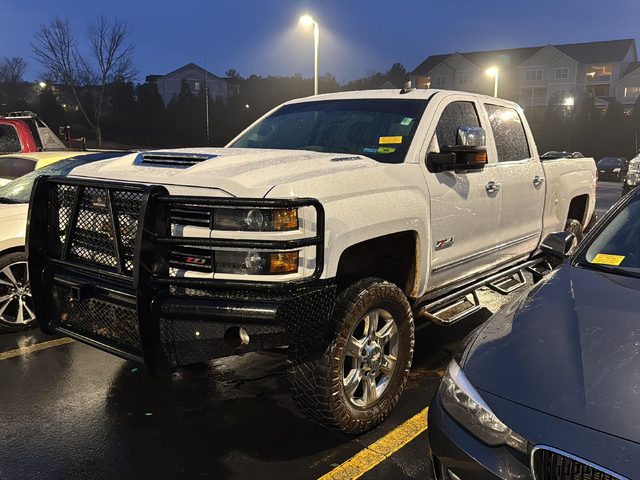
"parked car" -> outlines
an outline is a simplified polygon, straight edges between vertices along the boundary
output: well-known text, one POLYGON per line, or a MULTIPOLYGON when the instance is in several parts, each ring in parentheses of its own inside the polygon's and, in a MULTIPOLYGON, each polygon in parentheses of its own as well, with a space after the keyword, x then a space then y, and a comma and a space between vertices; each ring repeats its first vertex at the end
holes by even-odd
POLYGON ((0 188, 0 331, 17 331, 35 326, 35 316, 26 266, 25 245, 25 235, 28 206, 34 180, 40 175, 58 176, 65 175, 78 166, 116 156, 124 155, 129 152, 104 152, 85 155, 77 159, 66 159, 27 174, 0 188))
POLYGON ((564 158, 584 158, 583 154, 579 152, 555 151, 548 151, 540 157, 543 160, 557 159, 564 158))
POLYGON ((7 119, 0 116, 0 155, 11 153, 25 153, 36 152, 37 148, 35 140, 26 122, 19 120, 7 119))
MULTIPOLYGON (((640 190, 619 202, 600 222, 567 263, 512 304, 500 311, 470 335, 449 365, 429 410, 429 440, 437 480, 494 478, 575 479, 636 479, 640 470, 640 419, 638 415, 640 380, 638 299, 640 295, 640 190)), ((570 247, 571 237, 565 232, 551 237, 542 248, 561 258, 570 247)))
POLYGON ((63 150, 61 151, 46 151, 16 154, 9 154, 0 156, 0 187, 26 174, 61 160, 78 157, 95 153, 90 151, 75 151, 63 150))
POLYGON ((486 96, 450 91, 402 89, 331 94, 288 102, 257 121, 226 147, 145 152, 78 168, 68 179, 39 182, 32 197, 28 250, 37 317, 44 333, 61 332, 93 346, 145 364, 149 373, 164 374, 182 365, 289 344, 288 369, 290 389, 298 407, 312 419, 354 434, 375 427, 391 412, 407 382, 414 346, 414 315, 423 321, 451 324, 478 310, 476 290, 490 283, 507 291, 524 286, 512 276, 545 259, 537 254, 541 237, 566 228, 580 235, 594 212, 596 175, 594 159, 584 158, 540 162, 528 124, 518 104, 486 96))
POLYGON ((621 196, 625 195, 635 188, 639 184, 640 166, 640 154, 627 162, 621 173, 622 179, 622 185, 621 196))
POLYGON ((599 180, 617 181, 621 181, 621 172, 624 167, 626 161, 626 157, 603 157, 597 164, 598 171, 599 175, 599 180))

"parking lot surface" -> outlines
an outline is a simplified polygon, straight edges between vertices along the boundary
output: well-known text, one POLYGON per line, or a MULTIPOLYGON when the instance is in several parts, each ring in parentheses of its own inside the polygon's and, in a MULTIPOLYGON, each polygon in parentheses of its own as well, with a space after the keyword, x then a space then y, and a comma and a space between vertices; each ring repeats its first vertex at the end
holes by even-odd
MULTIPOLYGON (((464 336, 521 291, 499 297, 484 289, 480 297, 486 307, 463 321, 449 327, 429 325, 416 332, 416 352, 408 386, 393 414, 378 428, 358 437, 324 429, 299 414, 288 395, 284 349, 217 360, 193 369, 181 371, 166 379, 150 379, 142 366, 115 357, 69 339, 46 336, 37 331, 0 335, 0 415, 3 421, 0 430, 0 479, 98 479, 131 478, 176 479, 188 478, 242 479, 246 478, 279 479, 431 478, 428 451, 426 411, 446 364, 464 336)), ((602 182, 599 187, 598 210, 600 217, 620 196, 620 185, 602 182)))

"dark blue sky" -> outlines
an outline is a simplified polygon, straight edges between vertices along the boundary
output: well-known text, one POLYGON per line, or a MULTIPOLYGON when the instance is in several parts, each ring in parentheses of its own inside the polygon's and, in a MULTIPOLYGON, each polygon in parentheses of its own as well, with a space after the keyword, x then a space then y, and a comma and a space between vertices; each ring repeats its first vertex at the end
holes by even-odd
POLYGON ((589 0, 557 0, 553 1, 497 0, 384 1, 374 0, 155 0, 56 1, 46 0, 0 0, 0 56, 24 56, 29 64, 28 79, 36 79, 40 70, 36 60, 32 59, 29 42, 39 23, 48 21, 56 15, 69 18, 76 34, 82 38, 88 22, 100 12, 126 20, 132 31, 132 41, 137 44, 135 61, 140 72, 139 81, 149 74, 164 74, 191 61, 204 66, 204 56, 207 51, 209 70, 221 76, 230 67, 244 75, 290 75, 300 71, 305 77, 313 75, 313 37, 311 28, 298 26, 298 17, 304 13, 311 13, 321 25, 320 72, 333 72, 339 81, 361 78, 369 70, 386 70, 395 62, 402 62, 409 71, 431 54, 578 42, 640 37, 640 0, 614 0, 596 3, 589 0))

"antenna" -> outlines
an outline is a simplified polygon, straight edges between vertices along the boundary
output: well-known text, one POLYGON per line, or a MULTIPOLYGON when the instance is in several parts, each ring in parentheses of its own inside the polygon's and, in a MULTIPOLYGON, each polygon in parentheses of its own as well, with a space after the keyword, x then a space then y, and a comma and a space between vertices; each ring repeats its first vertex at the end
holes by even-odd
POLYGON ((206 146, 209 147, 210 145, 210 139, 209 116, 209 91, 208 80, 207 57, 207 53, 205 50, 205 89, 206 97, 205 101, 206 119, 206 146))

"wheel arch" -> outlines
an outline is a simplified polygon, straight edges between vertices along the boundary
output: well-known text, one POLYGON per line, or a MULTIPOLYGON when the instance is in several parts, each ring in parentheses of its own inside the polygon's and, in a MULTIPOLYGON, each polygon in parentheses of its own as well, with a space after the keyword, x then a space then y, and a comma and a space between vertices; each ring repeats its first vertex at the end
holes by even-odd
POLYGON ((352 244, 342 251, 337 265, 336 276, 339 286, 344 286, 367 277, 375 277, 382 278, 397 285, 408 297, 417 297, 420 284, 421 258, 420 247, 420 238, 418 232, 414 230, 405 230, 371 238, 352 244))

